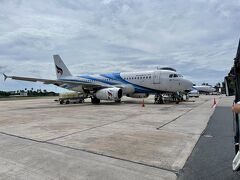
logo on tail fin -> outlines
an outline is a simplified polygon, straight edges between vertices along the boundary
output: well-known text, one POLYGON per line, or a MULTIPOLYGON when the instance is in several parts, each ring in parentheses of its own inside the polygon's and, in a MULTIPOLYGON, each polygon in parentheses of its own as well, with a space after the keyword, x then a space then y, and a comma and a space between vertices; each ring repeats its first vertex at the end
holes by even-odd
POLYGON ((62 75, 63 74, 63 70, 59 67, 56 65, 57 73, 60 73, 62 75))

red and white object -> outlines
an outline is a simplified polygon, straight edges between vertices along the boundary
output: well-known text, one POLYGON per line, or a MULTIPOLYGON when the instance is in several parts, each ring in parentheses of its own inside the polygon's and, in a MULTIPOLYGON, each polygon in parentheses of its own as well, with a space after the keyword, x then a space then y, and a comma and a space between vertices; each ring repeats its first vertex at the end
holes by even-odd
POLYGON ((217 104, 215 97, 213 103, 212 108, 214 108, 218 105, 217 104))

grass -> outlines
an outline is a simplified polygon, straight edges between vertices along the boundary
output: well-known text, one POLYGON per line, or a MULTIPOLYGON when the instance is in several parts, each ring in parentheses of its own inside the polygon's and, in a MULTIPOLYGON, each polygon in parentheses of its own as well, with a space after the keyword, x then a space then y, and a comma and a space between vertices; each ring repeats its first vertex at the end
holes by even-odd
POLYGON ((8 101, 15 100, 13 101, 18 100, 24 100, 39 99, 49 99, 54 98, 58 99, 58 96, 31 96, 33 97, 29 96, 30 97, 26 96, 27 97, 21 96, 23 97, 19 96, 19 97, 14 96, 11 96, 7 97, 0 97, 0 101, 8 101))

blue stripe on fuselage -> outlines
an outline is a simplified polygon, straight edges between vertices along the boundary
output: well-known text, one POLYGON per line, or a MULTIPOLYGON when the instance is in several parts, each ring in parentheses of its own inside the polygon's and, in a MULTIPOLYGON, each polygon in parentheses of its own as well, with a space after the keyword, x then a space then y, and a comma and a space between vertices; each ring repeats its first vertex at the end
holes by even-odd
POLYGON ((100 74, 101 76, 117 81, 121 82, 123 84, 128 84, 133 85, 134 89, 135 89, 135 93, 147 93, 156 92, 156 90, 140 86, 127 81, 123 79, 120 75, 120 73, 110 73, 108 74, 100 74))
MULTIPOLYGON (((106 74, 100 74, 102 77, 110 79, 115 82, 108 81, 101 79, 93 77, 89 75, 82 75, 76 76, 82 78, 89 80, 92 80, 97 82, 101 82, 110 85, 115 85, 128 84, 133 86, 135 91, 135 93, 153 93, 159 91, 157 90, 140 86, 127 81, 123 79, 120 75, 120 73, 110 73, 106 74)), ((84 80, 70 79, 61 79, 64 80, 75 82, 82 82, 91 84, 91 82, 83 81, 84 80)))
POLYGON ((120 73, 110 73, 106 74, 99 74, 102 76, 113 80, 118 81, 124 84, 129 84, 129 82, 124 80, 123 78, 122 80, 122 76, 121 78, 120 73))

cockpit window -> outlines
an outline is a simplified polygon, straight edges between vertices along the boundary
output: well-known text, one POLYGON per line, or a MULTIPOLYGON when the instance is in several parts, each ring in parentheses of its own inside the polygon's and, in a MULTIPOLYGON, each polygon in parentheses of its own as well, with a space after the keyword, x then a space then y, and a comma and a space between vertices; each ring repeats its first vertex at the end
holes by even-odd
POLYGON ((169 77, 170 78, 183 77, 181 74, 170 74, 169 77))

